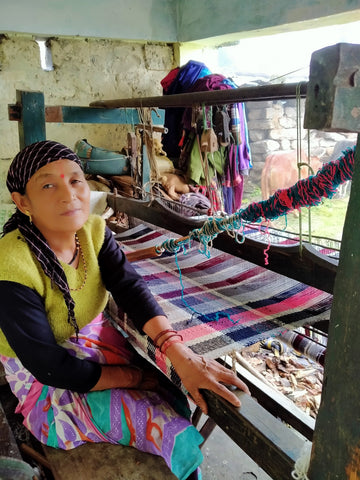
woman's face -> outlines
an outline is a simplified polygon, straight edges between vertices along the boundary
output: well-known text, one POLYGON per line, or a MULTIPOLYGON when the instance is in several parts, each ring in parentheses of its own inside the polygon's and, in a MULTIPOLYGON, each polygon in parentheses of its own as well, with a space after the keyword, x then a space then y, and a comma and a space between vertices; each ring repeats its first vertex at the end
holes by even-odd
POLYGON ((45 165, 41 168, 31 177, 26 186, 26 192, 23 196, 17 193, 13 199, 22 212, 26 214, 30 213, 34 224, 42 233, 46 238, 50 235, 64 233, 73 233, 80 229, 88 218, 90 209, 90 190, 80 166, 76 162, 65 159, 61 159, 45 165))

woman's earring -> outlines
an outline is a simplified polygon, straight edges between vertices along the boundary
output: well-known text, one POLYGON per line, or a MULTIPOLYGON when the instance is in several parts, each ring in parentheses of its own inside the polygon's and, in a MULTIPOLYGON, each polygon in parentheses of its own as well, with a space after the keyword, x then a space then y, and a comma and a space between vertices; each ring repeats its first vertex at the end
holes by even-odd
POLYGON ((29 222, 32 223, 32 218, 31 213, 27 210, 26 209, 25 213, 29 218, 29 222))

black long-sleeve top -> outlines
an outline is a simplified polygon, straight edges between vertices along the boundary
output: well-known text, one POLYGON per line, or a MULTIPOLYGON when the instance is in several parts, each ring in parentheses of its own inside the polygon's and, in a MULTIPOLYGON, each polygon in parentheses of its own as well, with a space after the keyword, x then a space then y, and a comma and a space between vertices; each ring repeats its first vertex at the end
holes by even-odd
MULTIPOLYGON (((44 384, 80 392, 87 392, 97 383, 101 374, 101 366, 93 362, 72 356, 66 349, 57 344, 47 318, 44 306, 44 301, 38 293, 32 289, 19 283, 7 281, 0 281, 0 303, 1 307, 0 322, 0 327, 6 337, 8 342, 22 363, 35 377, 39 381, 44 384)), ((98 256, 98 262, 103 282, 106 288, 112 295, 119 307, 130 316, 139 331, 147 321, 158 315, 164 315, 163 311, 151 293, 143 279, 138 275, 115 240, 110 229, 106 228, 104 242, 98 256)))

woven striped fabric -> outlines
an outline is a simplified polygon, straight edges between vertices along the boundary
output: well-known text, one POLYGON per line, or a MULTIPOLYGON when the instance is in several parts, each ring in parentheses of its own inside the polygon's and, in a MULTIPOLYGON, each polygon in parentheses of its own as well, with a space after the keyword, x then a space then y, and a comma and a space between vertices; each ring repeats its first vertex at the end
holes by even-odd
MULTIPOLYGON (((142 260, 133 263, 136 270, 147 282, 152 292, 168 316, 172 328, 179 331, 190 348, 197 353, 209 358, 217 358, 272 336, 277 336, 286 331, 305 324, 329 319, 332 300, 332 295, 218 250, 212 248, 210 259, 201 253, 196 246, 186 253, 170 254, 153 259, 142 260)), ((164 234, 142 225, 116 236, 125 252, 161 244, 167 238, 164 234)), ((172 377, 173 373, 164 356, 156 350, 150 339, 138 333, 129 319, 119 320, 121 328, 126 332, 134 346, 149 358, 163 371, 172 377)))

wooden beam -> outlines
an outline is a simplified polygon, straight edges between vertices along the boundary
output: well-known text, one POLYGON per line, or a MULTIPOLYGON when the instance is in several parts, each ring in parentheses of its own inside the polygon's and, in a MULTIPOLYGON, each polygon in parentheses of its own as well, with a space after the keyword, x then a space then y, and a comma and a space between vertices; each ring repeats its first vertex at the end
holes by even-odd
MULTIPOLYGON (((141 119, 138 110, 134 108, 125 108, 103 109, 78 106, 42 106, 45 110, 45 122, 50 123, 55 123, 110 124, 126 124, 135 125, 141 129, 141 119)), ((23 116, 24 107, 22 98, 27 97, 28 92, 20 92, 22 94, 18 100, 18 104, 12 104, 8 105, 8 116, 10 121, 21 121, 23 116)), ((163 125, 165 112, 161 110, 151 111, 152 122, 156 130, 156 125, 163 125)), ((38 111, 33 110, 32 114, 39 115, 38 111)), ((40 122, 44 122, 43 117, 40 122)))
POLYGON ((243 450, 269 475, 275 480, 289 480, 296 461, 299 457, 305 441, 299 434, 274 417, 257 403, 253 398, 241 391, 234 392, 241 399, 241 408, 232 407, 226 400, 205 389, 203 393, 209 407, 209 415, 229 436, 243 450))
POLYGON ((236 365, 238 375, 247 385, 252 395, 258 402, 268 412, 276 418, 280 419, 295 429, 311 442, 312 440, 315 427, 315 420, 297 407, 294 402, 281 393, 273 387, 265 384, 264 381, 258 379, 250 372, 245 368, 238 364, 236 365))
POLYGON ((217 105, 250 101, 257 101, 272 100, 288 98, 295 98, 299 95, 305 97, 307 89, 307 82, 300 82, 302 83, 277 84, 248 87, 243 87, 232 89, 207 91, 168 95, 149 97, 120 99, 96 101, 89 104, 93 107, 113 108, 128 107, 158 107, 162 108, 183 107, 190 107, 198 105, 217 105))
POLYGON ((310 65, 310 76, 306 101, 304 123, 305 128, 339 132, 360 132, 360 108, 359 104, 360 90, 360 45, 341 43, 315 51, 312 55, 310 65))

